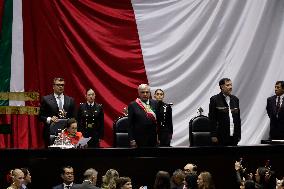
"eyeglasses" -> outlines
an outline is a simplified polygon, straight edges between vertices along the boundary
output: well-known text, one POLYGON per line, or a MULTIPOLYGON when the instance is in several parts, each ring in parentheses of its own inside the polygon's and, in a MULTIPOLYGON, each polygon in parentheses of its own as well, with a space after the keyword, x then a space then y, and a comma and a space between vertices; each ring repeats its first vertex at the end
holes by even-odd
POLYGON ((55 84, 53 85, 64 87, 64 84, 55 84))

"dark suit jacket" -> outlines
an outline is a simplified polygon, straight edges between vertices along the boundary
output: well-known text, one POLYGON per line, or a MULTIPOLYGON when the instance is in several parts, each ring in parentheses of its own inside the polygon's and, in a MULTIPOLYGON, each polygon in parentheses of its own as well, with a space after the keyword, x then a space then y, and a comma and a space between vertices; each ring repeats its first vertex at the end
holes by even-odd
MULTIPOLYGON (((218 143, 222 145, 226 145, 226 144, 230 139, 230 124, 229 111, 229 107, 227 103, 223 94, 221 93, 220 93, 210 98, 209 111, 209 115, 211 130, 211 136, 213 137, 217 137, 218 139, 218 143)), ((240 117, 239 100, 236 96, 231 95, 230 98, 230 107, 233 119, 234 125, 234 132, 233 137, 236 141, 236 144, 241 138, 241 121, 240 117)))
POLYGON ((269 97, 267 100, 267 105, 266 107, 267 113, 270 119, 270 139, 284 139, 284 105, 283 101, 277 116, 276 103, 276 95, 273 96, 269 97))
MULTIPOLYGON (((39 114, 40 120, 46 123, 47 117, 58 116, 59 110, 54 94, 49 94, 51 95, 43 96, 41 103, 40 112, 39 114)), ((64 103, 63 108, 67 113, 66 117, 68 118, 75 117, 75 103, 73 98, 68 96, 64 95, 64 103)))
MULTIPOLYGON (((44 137, 46 145, 47 147, 49 144, 49 124, 46 123, 48 117, 57 116, 58 116, 59 110, 54 94, 49 94, 51 95, 43 96, 41 103, 39 115, 40 120, 45 123, 44 132, 44 137)), ((75 117, 75 103, 73 98, 68 96, 64 95, 64 102, 63 109, 67 112, 66 117, 66 118, 70 118, 75 117)))
MULTIPOLYGON (((139 147, 143 146, 147 147, 151 147, 156 146, 157 140, 157 122, 155 122, 147 117, 145 112, 144 111, 136 102, 137 101, 132 101, 128 106, 128 114, 129 126, 128 130, 129 140, 135 140, 138 146, 139 147)), ((157 111, 157 103, 155 100, 151 100, 150 99, 149 104, 154 112, 156 113, 157 111)))
POLYGON ((157 103, 157 114, 156 114, 158 121, 158 134, 160 142, 160 146, 170 146, 170 142, 172 137, 173 132, 172 113, 172 109, 170 105, 165 103, 161 101, 160 101, 158 102, 157 103))
MULTIPOLYGON (((64 189, 64 187, 63 183, 58 185, 57 185, 51 188, 54 189, 64 189)), ((72 187, 69 189, 73 189, 71 188, 78 186, 76 185, 80 185, 78 184, 73 183, 72 187)))
POLYGON ((99 139, 103 139, 104 133, 104 113, 103 108, 101 104, 96 103, 91 107, 89 107, 87 103, 82 103, 79 108, 77 118, 79 124, 78 126, 78 130, 82 132, 84 137, 92 137, 91 141, 87 142, 90 147, 98 147, 99 139))
POLYGON ((100 189, 100 188, 87 181, 85 181, 81 184, 77 184, 72 186, 71 189, 100 189))
POLYGON ((63 184, 58 184, 60 185, 57 185, 51 188, 54 189, 64 189, 64 188, 63 184))

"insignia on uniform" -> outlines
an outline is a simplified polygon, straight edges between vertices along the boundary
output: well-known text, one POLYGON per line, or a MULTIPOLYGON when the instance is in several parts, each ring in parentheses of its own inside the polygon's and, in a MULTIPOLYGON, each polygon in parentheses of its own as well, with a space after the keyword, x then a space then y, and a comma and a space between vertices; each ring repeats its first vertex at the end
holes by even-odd
POLYGON ((93 124, 89 123, 88 125, 87 123, 87 128, 93 128, 93 124))

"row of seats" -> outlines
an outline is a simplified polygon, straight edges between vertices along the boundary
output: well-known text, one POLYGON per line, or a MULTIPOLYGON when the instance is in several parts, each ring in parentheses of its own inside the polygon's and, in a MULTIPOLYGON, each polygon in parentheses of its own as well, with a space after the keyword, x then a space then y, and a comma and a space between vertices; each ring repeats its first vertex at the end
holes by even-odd
MULTIPOLYGON (((203 115, 200 115, 190 120, 189 125, 189 140, 190 146, 207 146, 211 145, 210 126, 208 117, 203 115)), ((120 117, 115 121, 113 125, 114 143, 114 147, 129 147, 128 133, 127 129, 129 124, 128 122, 128 118, 126 117, 120 117)))
MULTIPOLYGON (((189 140, 190 146, 206 146, 211 145, 210 128, 209 120, 207 116, 201 115, 198 116, 190 120, 189 125, 189 140)), ((120 117, 114 122, 113 127, 113 136, 114 140, 113 143, 114 147, 129 147, 128 130, 129 123, 128 122, 128 117, 120 117)), ((60 123, 55 126, 54 125, 50 131, 50 137, 51 143, 53 143, 55 136, 60 131, 64 128, 64 124, 65 125, 67 120, 62 120, 60 123)))

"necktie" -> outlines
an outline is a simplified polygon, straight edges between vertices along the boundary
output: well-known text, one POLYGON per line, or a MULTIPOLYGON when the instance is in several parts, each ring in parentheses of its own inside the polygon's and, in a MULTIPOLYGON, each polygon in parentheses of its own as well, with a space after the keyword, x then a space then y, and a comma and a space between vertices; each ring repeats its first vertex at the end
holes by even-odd
POLYGON ((234 125, 233 118, 230 106, 230 96, 226 96, 226 101, 228 105, 229 116, 230 124, 230 136, 233 136, 234 132, 234 125))
POLYGON ((58 101, 58 104, 59 110, 62 110, 63 108, 62 100, 61 100, 60 96, 57 97, 58 101))
POLYGON ((280 96, 277 97, 276 111, 278 114, 280 107, 280 96))
POLYGON ((70 185, 66 185, 66 189, 70 189, 71 186, 70 185))

